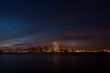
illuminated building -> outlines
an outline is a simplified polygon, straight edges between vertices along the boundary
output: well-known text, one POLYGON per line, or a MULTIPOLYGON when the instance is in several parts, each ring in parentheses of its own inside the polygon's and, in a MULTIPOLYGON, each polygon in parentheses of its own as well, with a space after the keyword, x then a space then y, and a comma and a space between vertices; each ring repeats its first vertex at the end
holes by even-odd
POLYGON ((58 44, 54 42, 53 45, 53 52, 59 52, 59 45, 58 44))

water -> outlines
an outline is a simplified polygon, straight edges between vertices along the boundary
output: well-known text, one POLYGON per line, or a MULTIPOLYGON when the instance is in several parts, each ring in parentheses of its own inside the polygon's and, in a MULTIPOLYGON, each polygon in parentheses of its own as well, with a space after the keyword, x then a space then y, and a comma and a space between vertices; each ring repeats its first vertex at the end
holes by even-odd
POLYGON ((105 72, 110 72, 109 70, 110 68, 110 57, 107 55, 97 55, 99 54, 93 55, 89 55, 77 54, 79 55, 71 54, 61 54, 57 55, 53 54, 0 54, 0 73, 76 73, 89 72, 87 73, 94 72, 102 72, 107 73, 105 72))

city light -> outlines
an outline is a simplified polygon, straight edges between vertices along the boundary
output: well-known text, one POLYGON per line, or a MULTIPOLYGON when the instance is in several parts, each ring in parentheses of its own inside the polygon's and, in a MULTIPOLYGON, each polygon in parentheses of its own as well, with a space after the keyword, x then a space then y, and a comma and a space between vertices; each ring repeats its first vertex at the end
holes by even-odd
POLYGON ((50 52, 55 53, 62 53, 65 52, 63 53, 67 52, 70 53, 75 52, 79 53, 77 52, 81 53, 79 52, 105 52, 110 53, 110 48, 107 48, 103 50, 98 50, 98 48, 79 48, 69 47, 65 47, 65 45, 59 44, 55 42, 54 41, 52 45, 46 45, 42 46, 36 45, 38 46, 24 47, 15 47, 17 46, 4 47, 0 48, 0 52, 6 52, 4 53, 9 52, 22 53, 30 53, 28 52, 35 53, 52 53, 50 52))

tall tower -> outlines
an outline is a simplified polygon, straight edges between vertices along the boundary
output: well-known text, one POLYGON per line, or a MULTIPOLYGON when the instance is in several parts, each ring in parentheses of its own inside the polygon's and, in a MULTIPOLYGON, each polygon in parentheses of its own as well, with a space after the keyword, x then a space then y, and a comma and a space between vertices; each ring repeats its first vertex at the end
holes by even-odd
POLYGON ((59 50, 59 46, 55 41, 53 44, 53 50, 54 52, 58 52, 59 50))

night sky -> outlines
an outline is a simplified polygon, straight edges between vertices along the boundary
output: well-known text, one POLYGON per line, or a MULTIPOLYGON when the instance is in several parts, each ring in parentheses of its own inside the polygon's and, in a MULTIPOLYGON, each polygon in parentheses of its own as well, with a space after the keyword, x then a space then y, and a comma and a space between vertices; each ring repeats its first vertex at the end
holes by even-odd
POLYGON ((76 47, 103 47, 105 48, 110 47, 110 2, 108 2, 104 0, 64 0, 60 1, 62 0, 0 0, 0 46, 10 46, 16 44, 30 44, 28 43, 39 44, 51 43, 54 41, 63 44, 67 46, 76 47))

